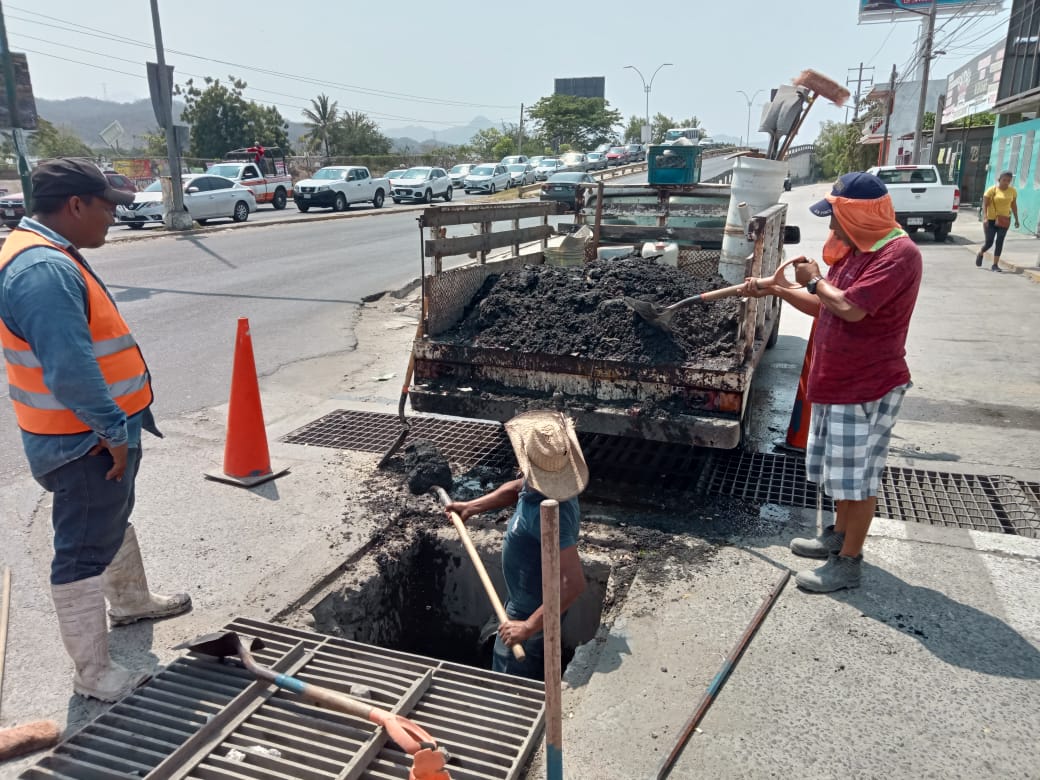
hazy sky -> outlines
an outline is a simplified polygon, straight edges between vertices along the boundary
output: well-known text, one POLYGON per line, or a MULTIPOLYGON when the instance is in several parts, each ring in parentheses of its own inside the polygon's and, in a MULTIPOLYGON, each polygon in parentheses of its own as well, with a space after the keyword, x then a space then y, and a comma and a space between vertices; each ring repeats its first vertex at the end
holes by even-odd
MULTIPOLYGON (((913 59, 918 22, 857 24, 858 0, 746 0, 643 3, 617 0, 571 4, 538 0, 514 2, 460 0, 373 2, 338 0, 295 4, 282 1, 158 0, 168 60, 179 83, 190 76, 236 76, 248 81, 247 98, 276 105, 287 119, 301 121, 300 111, 320 92, 328 93, 342 108, 364 111, 386 129, 418 124, 433 128, 464 124, 477 115, 515 123, 521 106, 552 93, 554 77, 606 76, 606 99, 626 116, 645 113, 645 94, 639 76, 624 66, 635 65, 647 79, 662 62, 674 63, 657 72, 649 108, 677 118, 696 114, 711 133, 744 136, 748 107, 738 90, 757 95, 752 112, 752 133, 769 89, 789 80, 804 68, 816 69, 842 83, 862 61, 877 81, 887 81, 893 63, 902 71, 913 59)), ((3 3, 11 49, 27 52, 35 94, 49 100, 91 95, 126 102, 148 96, 144 62, 156 58, 148 0, 16 0, 3 3)), ((1007 8, 998 16, 940 18, 936 41, 947 53, 933 61, 933 76, 944 76, 1005 35, 1007 8)), ((815 107, 802 141, 812 141, 822 120, 844 120, 845 112, 822 103, 815 107)))

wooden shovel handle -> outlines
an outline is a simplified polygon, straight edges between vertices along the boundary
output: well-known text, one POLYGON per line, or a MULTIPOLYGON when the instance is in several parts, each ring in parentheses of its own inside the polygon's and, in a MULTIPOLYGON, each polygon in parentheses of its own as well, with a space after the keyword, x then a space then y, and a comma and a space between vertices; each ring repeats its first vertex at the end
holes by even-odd
POLYGON ((701 294, 699 298, 700 302, 708 302, 720 299, 739 296, 743 294, 744 284, 743 283, 727 287, 709 291, 701 294))
MULTIPOLYGON (((494 587, 466 528, 459 515, 453 511, 449 511, 449 515, 476 570, 500 623, 506 623, 509 619, 494 587)), ((514 657, 519 661, 525 660, 526 655, 521 644, 517 643, 511 647, 514 657)))

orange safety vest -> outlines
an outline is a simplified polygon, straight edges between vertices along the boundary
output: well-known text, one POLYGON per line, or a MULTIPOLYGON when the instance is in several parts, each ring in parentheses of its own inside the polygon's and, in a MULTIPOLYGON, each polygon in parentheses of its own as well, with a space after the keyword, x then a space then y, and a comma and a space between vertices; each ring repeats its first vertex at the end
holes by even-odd
MULTIPOLYGON (((153 399, 147 367, 129 327, 101 283, 66 249, 31 230, 15 229, 9 235, 0 250, 0 269, 4 268, 21 253, 31 248, 43 246, 62 252, 82 275, 87 289, 87 318, 96 359, 113 400, 129 417, 147 408, 153 399)), ((11 397, 19 427, 33 434, 56 435, 83 433, 92 430, 56 398, 44 382, 44 370, 29 343, 12 333, 0 318, 0 342, 3 348, 11 397)))

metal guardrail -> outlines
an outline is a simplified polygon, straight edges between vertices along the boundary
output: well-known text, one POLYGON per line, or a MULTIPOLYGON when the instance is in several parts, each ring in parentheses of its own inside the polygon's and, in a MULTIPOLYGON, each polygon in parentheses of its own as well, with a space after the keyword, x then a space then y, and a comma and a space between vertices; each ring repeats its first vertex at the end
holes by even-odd
MULTIPOLYGON (((590 174, 598 180, 603 180, 644 172, 648 169, 646 161, 638 163, 611 167, 590 174)), ((517 193, 521 198, 539 191, 544 184, 540 182, 538 183, 518 188, 517 193)))

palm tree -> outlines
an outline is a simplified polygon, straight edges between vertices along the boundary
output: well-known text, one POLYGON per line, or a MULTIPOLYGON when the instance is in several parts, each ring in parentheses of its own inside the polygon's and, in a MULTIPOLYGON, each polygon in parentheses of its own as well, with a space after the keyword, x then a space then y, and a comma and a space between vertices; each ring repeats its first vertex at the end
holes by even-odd
POLYGON ((330 100, 328 96, 323 93, 311 101, 313 109, 303 109, 302 114, 308 120, 305 124, 310 130, 309 135, 315 139, 321 139, 324 145, 326 157, 331 157, 329 138, 331 132, 338 119, 338 102, 330 100))

